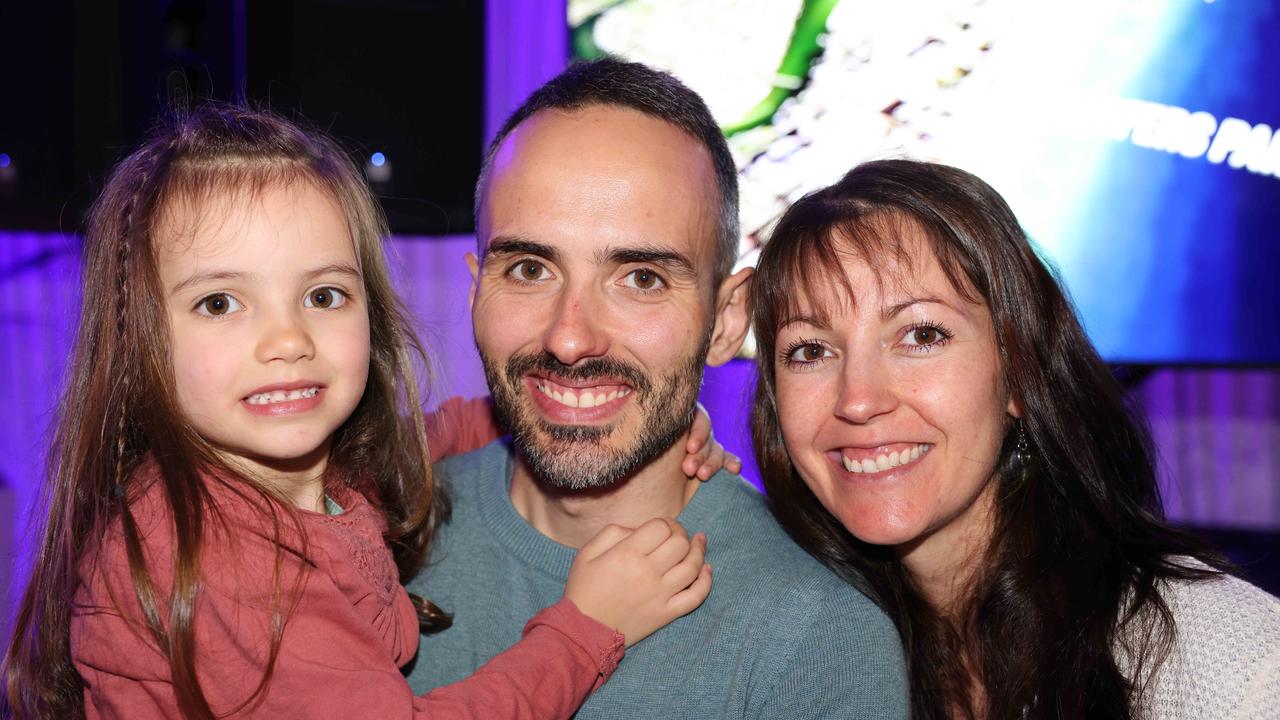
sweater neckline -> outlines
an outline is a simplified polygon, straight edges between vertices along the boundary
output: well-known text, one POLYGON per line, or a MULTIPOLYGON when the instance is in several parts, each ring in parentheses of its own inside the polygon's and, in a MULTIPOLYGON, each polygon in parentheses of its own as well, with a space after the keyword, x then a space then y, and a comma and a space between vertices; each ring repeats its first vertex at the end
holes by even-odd
MULTIPOLYGON (((506 438, 490 444, 481 454, 478 470, 479 507, 486 526, 506 549, 525 563, 562 580, 566 577, 578 551, 546 536, 529 524, 515 508, 510 498, 509 490, 515 467, 514 452, 506 438)), ((717 509, 726 505, 726 495, 731 489, 737 477, 722 470, 701 485, 676 519, 691 533, 708 526, 717 509)))

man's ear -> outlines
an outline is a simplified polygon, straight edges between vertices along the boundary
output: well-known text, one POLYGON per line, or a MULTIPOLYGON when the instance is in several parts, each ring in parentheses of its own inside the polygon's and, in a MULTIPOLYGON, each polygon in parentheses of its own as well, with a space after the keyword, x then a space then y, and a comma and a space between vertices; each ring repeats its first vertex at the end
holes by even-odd
POLYGON ((716 367, 727 362, 735 356, 744 341, 749 325, 747 302, 751 278, 754 272, 752 267, 742 269, 725 279, 717 290, 715 320, 706 364, 716 367))
POLYGON ((469 310, 474 308, 474 304, 479 281, 479 273, 480 265, 477 256, 472 251, 465 254, 465 261, 471 275, 471 283, 469 291, 469 310))

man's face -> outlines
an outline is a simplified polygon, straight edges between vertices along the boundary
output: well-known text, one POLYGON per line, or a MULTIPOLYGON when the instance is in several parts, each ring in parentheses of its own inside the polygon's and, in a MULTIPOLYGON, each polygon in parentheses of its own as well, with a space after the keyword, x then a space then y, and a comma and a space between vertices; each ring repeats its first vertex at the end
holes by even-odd
POLYGON ((478 268, 473 258, 473 320, 476 340, 498 415, 513 435, 524 461, 544 484, 570 489, 609 487, 669 449, 683 433, 691 418, 715 317, 714 261, 718 194, 709 152, 680 129, 634 110, 597 105, 573 112, 545 111, 533 115, 507 137, 494 159, 478 228, 484 255, 478 268))

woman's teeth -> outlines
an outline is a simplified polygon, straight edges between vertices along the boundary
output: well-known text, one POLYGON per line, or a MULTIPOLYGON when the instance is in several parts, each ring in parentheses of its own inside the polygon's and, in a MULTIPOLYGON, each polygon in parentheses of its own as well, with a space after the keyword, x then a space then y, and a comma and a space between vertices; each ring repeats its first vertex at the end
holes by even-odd
POLYGON ((911 448, 896 452, 878 455, 875 459, 865 458, 859 461, 848 457, 842 453, 841 459, 846 471, 853 473, 873 473, 895 468, 915 460, 928 452, 932 445, 924 442, 911 448))
POLYGON ((560 404, 575 408, 590 408, 601 405, 631 393, 631 389, 626 387, 606 392, 602 391, 593 393, 585 388, 576 392, 568 389, 561 391, 554 389, 543 383, 535 383, 537 389, 560 404))
POLYGON ((309 387, 311 388, 298 389, 287 391, 274 391, 266 393, 260 393, 249 396, 246 400, 247 403, 254 405, 265 405, 269 404, 296 400, 314 397, 319 391, 319 387, 309 387))

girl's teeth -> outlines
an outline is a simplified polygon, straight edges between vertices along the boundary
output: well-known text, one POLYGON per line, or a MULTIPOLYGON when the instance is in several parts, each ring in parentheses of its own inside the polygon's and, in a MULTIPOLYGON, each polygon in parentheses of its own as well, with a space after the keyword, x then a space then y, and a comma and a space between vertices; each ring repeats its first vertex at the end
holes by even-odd
POLYGON ((310 388, 298 389, 287 391, 280 390, 255 394, 246 399, 249 404, 263 405, 314 397, 318 394, 319 387, 312 387, 310 388))
POLYGON ((859 461, 847 457, 842 454, 841 460, 843 465, 848 472, 861 474, 880 472, 901 466, 918 459, 930 449, 931 445, 923 443, 915 446, 909 450, 895 451, 885 454, 878 455, 875 459, 865 458, 859 461))

